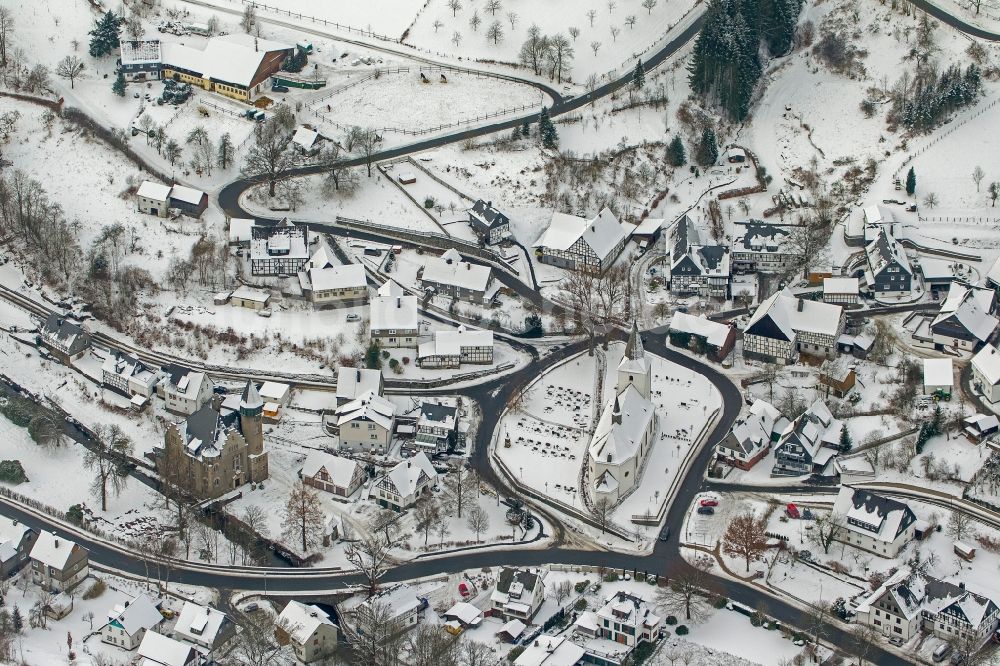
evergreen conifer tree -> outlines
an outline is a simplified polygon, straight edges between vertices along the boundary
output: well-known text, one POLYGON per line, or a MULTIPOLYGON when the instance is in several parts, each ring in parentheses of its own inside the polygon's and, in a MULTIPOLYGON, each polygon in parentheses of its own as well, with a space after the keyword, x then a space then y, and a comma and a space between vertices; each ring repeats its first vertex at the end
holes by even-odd
POLYGON ((89 47, 89 52, 92 57, 98 58, 108 54, 120 46, 119 31, 123 19, 118 17, 113 10, 109 10, 101 18, 96 20, 94 28, 89 32, 91 39, 89 47))
POLYGON ((126 92, 126 82, 123 73, 119 72, 116 77, 112 89, 115 94, 121 97, 124 97, 126 92))
POLYGON ((908 195, 913 196, 915 192, 916 184, 916 178, 914 169, 911 165, 906 177, 905 189, 908 195))
POLYGON ((678 133, 670 142, 667 149, 667 160, 670 165, 676 167, 684 166, 687 160, 685 148, 682 139, 678 133))
POLYGON ((521 135, 525 138, 530 137, 530 120, 525 120, 521 127, 521 135))
POLYGON ((699 163, 704 166, 714 165, 718 159, 719 154, 715 131, 710 127, 706 127, 703 131, 701 139, 698 148, 697 155, 699 163))
POLYGON ((542 146, 549 149, 555 149, 558 145, 558 138, 556 129, 549 115, 548 107, 543 107, 539 121, 539 135, 541 140, 542 146))
POLYGON ((645 72, 643 64, 640 58, 637 63, 637 64, 633 73, 633 77, 632 81, 633 87, 637 90, 641 90, 645 84, 645 72))
POLYGON ((839 442, 839 447, 841 452, 847 452, 852 448, 853 442, 850 433, 844 423, 841 430, 839 442))
POLYGON ((18 606, 15 606, 12 615, 12 622, 15 633, 19 635, 23 629, 23 618, 20 610, 18 606))

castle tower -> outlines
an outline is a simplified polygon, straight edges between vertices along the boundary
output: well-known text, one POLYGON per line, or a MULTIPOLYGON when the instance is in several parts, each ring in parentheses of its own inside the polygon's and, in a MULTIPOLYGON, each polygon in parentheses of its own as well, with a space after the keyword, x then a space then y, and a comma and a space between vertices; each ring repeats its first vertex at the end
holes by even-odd
POLYGON ((241 397, 239 409, 241 431, 248 445, 248 453, 252 456, 263 452, 262 416, 264 403, 252 381, 248 380, 241 397))
POLYGON ((618 368, 618 379, 616 389, 617 394, 621 394, 630 384, 634 386, 644 398, 649 399, 651 395, 651 370, 650 363, 645 354, 637 325, 634 321, 632 329, 621 363, 618 368))

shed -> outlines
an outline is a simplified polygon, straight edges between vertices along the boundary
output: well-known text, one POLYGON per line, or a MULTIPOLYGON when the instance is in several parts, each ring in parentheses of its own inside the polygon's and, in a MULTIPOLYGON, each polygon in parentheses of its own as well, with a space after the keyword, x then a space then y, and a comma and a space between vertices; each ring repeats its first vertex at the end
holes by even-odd
POLYGON ((199 218, 208 206, 208 197, 206 193, 200 190, 179 185, 175 185, 171 188, 169 202, 171 207, 179 209, 184 214, 195 218, 199 218))
POLYGON ((252 288, 245 285, 240 287, 232 293, 231 299, 231 304, 238 307, 242 307, 255 310, 262 310, 267 306, 270 296, 268 292, 252 288))
POLYGON ((312 156, 318 154, 320 147, 320 141, 321 137, 317 131, 304 126, 300 126, 296 130, 292 137, 291 141, 296 150, 305 155, 312 156))
POLYGON ((963 431, 968 439, 974 443, 980 443, 990 436, 996 433, 1000 430, 1000 420, 994 415, 975 414, 962 420, 964 427, 963 431))
POLYGON ((746 161, 747 157, 745 150, 737 146, 731 146, 726 151, 726 158, 729 163, 742 163, 746 161))
POLYGON ((955 541, 953 548, 955 554, 969 562, 974 559, 976 554, 976 548, 962 541, 955 541))
POLYGON ((143 181, 136 192, 137 204, 139 211, 145 213, 161 217, 167 217, 169 212, 169 202, 171 187, 150 181, 143 181))
POLYGON ((267 381, 262 384, 259 390, 260 397, 267 402, 273 402, 283 407, 288 405, 290 400, 291 390, 290 385, 277 382, 267 381))
POLYGON ((497 637, 502 641, 510 643, 515 643, 523 634, 527 626, 518 619, 512 619, 503 625, 496 633, 497 637))
POLYGON ((397 178, 399 183, 404 184, 412 184, 416 182, 416 176, 413 172, 408 171, 399 173, 397 178))
POLYGON ((953 362, 951 358, 938 359, 934 358, 928 358, 923 360, 923 391, 925 395, 934 395, 944 399, 950 399, 954 384, 954 377, 953 362))

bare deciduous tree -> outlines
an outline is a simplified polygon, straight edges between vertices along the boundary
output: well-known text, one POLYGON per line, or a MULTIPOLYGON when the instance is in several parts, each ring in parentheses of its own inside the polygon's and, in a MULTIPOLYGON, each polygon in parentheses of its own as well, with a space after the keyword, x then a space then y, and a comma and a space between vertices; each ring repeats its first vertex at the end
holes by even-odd
POLYGON ((474 501, 478 493, 479 480, 474 471, 466 468, 464 464, 458 464, 445 477, 445 487, 457 512, 457 517, 461 519, 463 509, 474 501))
POLYGON ((613 509, 613 504, 606 497, 602 497, 594 501, 591 514, 603 534, 609 525, 613 509))
POLYGON ((387 572, 391 560, 388 547, 378 536, 371 535, 349 543, 345 550, 345 556, 349 565, 364 578, 367 584, 369 598, 378 590, 378 581, 387 572))
POLYGON ((955 510, 950 514, 946 527, 946 532, 952 538, 960 541, 965 539, 973 534, 974 526, 974 522, 971 517, 963 512, 955 510))
POLYGON ((486 34, 488 39, 492 40, 496 46, 503 38, 504 34, 502 25, 499 20, 494 20, 489 27, 486 34))
POLYGON ((460 0, 448 0, 447 6, 453 11, 453 17, 457 17, 457 12, 462 9, 462 5, 460 0))
POLYGON ((107 501, 109 492, 117 496, 126 487, 131 464, 129 457, 133 448, 132 441, 117 424, 95 426, 95 438, 91 440, 91 446, 85 451, 83 461, 85 467, 95 472, 95 477, 91 484, 91 491, 101 502, 101 511, 107 511, 107 501))
POLYGON ((656 594, 658 606, 669 612, 683 614, 687 621, 697 623, 707 618, 711 611, 711 607, 706 596, 706 589, 710 581, 708 572, 712 565, 712 559, 706 555, 699 555, 679 572, 671 577, 669 586, 658 589, 656 594))
POLYGON ((980 190, 980 185, 985 176, 985 172, 981 167, 977 165, 974 169, 972 173, 972 178, 976 186, 978 193, 980 190))
POLYGON ((747 512, 732 518, 723 537, 723 550, 728 556, 741 557, 745 560, 746 571, 750 571, 750 562, 757 559, 766 548, 766 521, 751 512, 747 512))
POLYGON ((75 88, 75 81, 82 73, 85 67, 84 62, 78 57, 74 55, 68 55, 58 62, 55 71, 59 77, 69 80, 71 84, 71 89, 75 88))
POLYGON ((476 535, 477 544, 480 540, 480 535, 489 528, 489 514, 479 506, 475 505, 469 510, 467 522, 468 526, 476 535))
POLYGON ((843 517, 830 513, 818 515, 814 523, 814 529, 809 533, 809 538, 813 543, 822 548, 825 554, 828 554, 831 546, 843 533, 845 529, 843 517))
POLYGON ((276 183, 281 173, 291 168, 294 164, 286 149, 290 139, 288 132, 273 117, 255 127, 255 143, 247 153, 246 160, 241 172, 246 176, 260 178, 266 181, 269 187, 269 196, 274 198, 276 183))
POLYGON ((283 511, 283 536, 288 539, 294 539, 300 542, 302 552, 307 553, 316 544, 320 542, 325 525, 326 517, 318 492, 300 480, 293 485, 283 511))

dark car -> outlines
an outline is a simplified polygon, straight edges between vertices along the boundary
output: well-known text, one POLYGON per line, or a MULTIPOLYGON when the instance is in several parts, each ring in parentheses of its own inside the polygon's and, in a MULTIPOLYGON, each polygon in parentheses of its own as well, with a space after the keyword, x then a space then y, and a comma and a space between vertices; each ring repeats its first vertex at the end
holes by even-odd
POLYGON ((669 526, 665 526, 661 531, 659 535, 659 540, 665 542, 670 538, 671 531, 669 526))
POLYGON ((714 507, 708 506, 699 506, 696 513, 703 515, 714 515, 715 511, 714 507))
POLYGON ((276 85, 271 87, 273 92, 284 93, 288 93, 290 89, 286 86, 280 85, 276 85))

